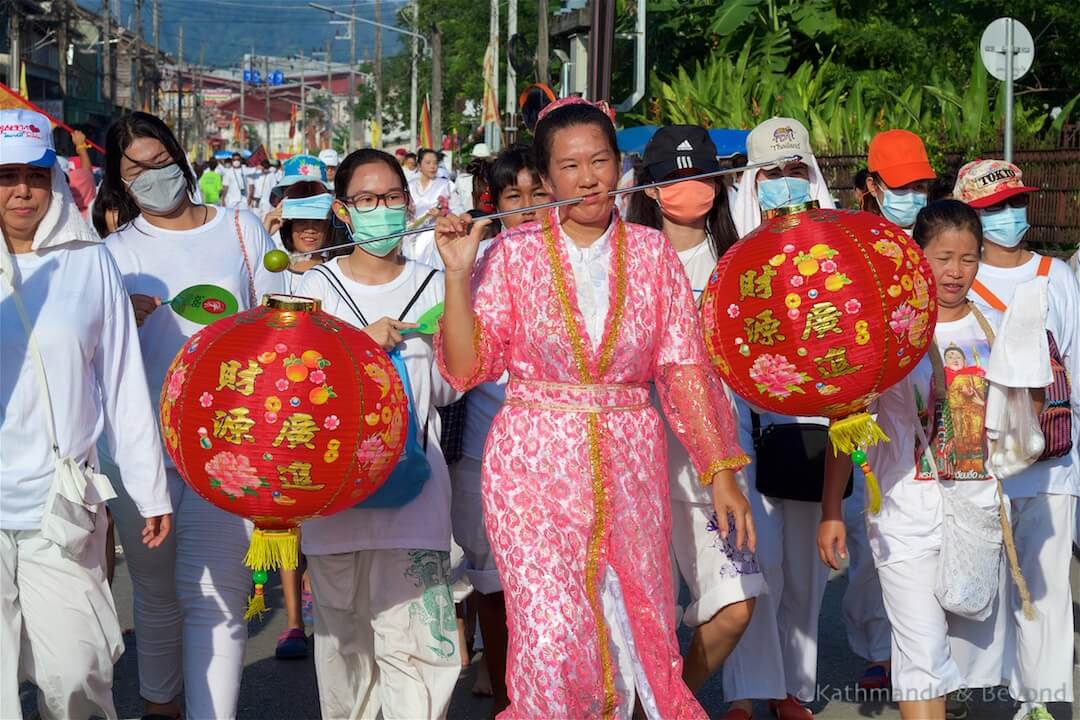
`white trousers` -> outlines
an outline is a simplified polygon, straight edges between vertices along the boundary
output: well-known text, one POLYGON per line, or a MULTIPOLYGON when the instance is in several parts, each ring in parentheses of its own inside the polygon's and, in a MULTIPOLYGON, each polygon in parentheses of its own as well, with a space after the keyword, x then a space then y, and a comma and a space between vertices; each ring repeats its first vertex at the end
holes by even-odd
POLYGON ((1033 620, 1025 619, 1016 586, 1010 582, 1008 592, 1011 615, 1005 661, 1005 675, 1013 698, 1030 703, 1073 702, 1073 649, 1071 641, 1073 630, 1073 608, 1069 574, 1072 555, 1072 536, 1077 500, 1074 496, 1041 494, 1031 498, 1013 499, 1011 516, 1019 563, 1030 593, 1036 616, 1033 620))
POLYGON ((315 639, 315 663, 322 717, 329 720, 382 717, 386 720, 432 720, 445 717, 461 669, 455 611, 448 584, 449 553, 429 550, 383 549, 327 555, 307 555, 308 571, 314 597, 315 639))
POLYGON ((454 540, 464 552, 464 571, 475 590, 484 594, 500 593, 502 589, 494 556, 487 538, 486 525, 481 502, 481 461, 468 457, 463 457, 450 468, 452 484, 452 497, 451 514, 454 540))
MULTIPOLYGON (((119 481, 113 480, 118 496, 110 505, 133 585, 134 614, 141 697, 151 702, 168 703, 184 692, 185 716, 193 720, 225 720, 235 717, 248 628, 243 616, 251 586, 251 571, 242 564, 251 534, 251 524, 208 503, 186 485, 175 470, 169 469, 166 476, 173 507, 173 531, 161 547, 150 551, 139 541, 144 522, 119 481)), ((107 474, 115 473, 117 469, 105 467, 107 474)))
POLYGON ((0 530, 0 717, 9 720, 22 718, 18 684, 26 679, 38 687, 37 712, 43 720, 83 720, 91 716, 117 718, 112 697, 113 665, 123 652, 123 642, 113 600, 104 572, 107 519, 103 508, 97 514, 97 524, 80 556, 73 559, 52 542, 42 539, 39 531, 0 530))
POLYGON ((1001 683, 1006 614, 1002 609, 1006 571, 1003 559, 999 593, 989 617, 979 622, 944 611, 933 592, 938 570, 939 552, 892 563, 878 568, 885 605, 892 628, 892 676, 894 701, 929 700, 961 688, 995 687, 1001 683))
POLYGON ((752 488, 748 493, 757 532, 757 558, 769 590, 759 598, 750 622, 738 645, 722 667, 723 694, 727 700, 784 698, 788 693, 808 702, 815 698, 816 687, 818 620, 829 572, 818 556, 816 540, 821 513, 820 503, 773 499, 762 495, 752 488))
POLYGON ((870 662, 881 662, 890 660, 891 646, 891 631, 883 602, 880 582, 869 543, 865 517, 865 476, 856 467, 852 495, 843 502, 843 510, 847 539, 848 564, 847 573, 848 584, 842 600, 842 611, 849 647, 857 655, 870 662))

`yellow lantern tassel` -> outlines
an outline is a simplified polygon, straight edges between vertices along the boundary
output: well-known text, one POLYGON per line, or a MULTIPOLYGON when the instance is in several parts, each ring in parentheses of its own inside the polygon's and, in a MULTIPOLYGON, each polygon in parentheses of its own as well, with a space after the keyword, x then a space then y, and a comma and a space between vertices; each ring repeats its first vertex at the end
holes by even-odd
POLYGON ((860 412, 832 422, 829 427, 829 436, 835 450, 849 455, 858 448, 864 448, 890 441, 888 437, 869 413, 860 412))
POLYGON ((299 548, 299 532, 294 528, 283 530, 263 530, 256 528, 253 532, 247 553, 243 563, 254 570, 294 569, 298 566, 299 548))
POLYGON ((864 461, 860 464, 860 468, 863 472, 866 480, 866 485, 867 497, 866 501, 868 510, 873 516, 880 512, 882 501, 880 487, 873 472, 868 463, 864 461))
POLYGON ((262 583, 255 584, 254 594, 248 598, 247 608, 244 615, 244 620, 249 621, 257 616, 259 617, 267 611, 264 592, 262 583))

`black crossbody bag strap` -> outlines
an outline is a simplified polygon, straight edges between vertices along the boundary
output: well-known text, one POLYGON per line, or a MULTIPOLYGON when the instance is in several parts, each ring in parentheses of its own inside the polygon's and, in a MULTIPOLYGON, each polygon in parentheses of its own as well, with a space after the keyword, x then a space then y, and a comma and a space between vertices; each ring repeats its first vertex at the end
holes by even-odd
POLYGON ((332 288, 349 307, 360 322, 362 327, 367 327, 369 323, 364 316, 341 282, 339 278, 335 276, 333 272, 320 265, 317 265, 311 269, 320 274, 328 280, 332 288))
POLYGON ((397 321, 403 321, 406 316, 418 300, 438 270, 432 269, 400 314, 397 321))

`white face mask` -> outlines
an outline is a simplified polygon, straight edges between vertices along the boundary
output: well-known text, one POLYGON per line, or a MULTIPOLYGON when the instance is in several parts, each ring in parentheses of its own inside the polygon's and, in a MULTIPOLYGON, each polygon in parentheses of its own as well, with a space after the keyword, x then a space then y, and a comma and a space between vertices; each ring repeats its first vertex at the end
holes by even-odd
POLYGON ((233 160, 232 163, 232 167, 235 168, 240 168, 242 163, 238 160, 233 160))

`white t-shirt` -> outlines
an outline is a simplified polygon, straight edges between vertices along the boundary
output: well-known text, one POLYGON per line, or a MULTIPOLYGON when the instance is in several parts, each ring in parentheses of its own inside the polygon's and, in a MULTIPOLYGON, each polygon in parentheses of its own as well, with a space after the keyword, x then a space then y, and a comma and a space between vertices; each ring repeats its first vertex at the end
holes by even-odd
MULTIPOLYGON (((1063 261, 1053 259, 1048 280, 1048 307, 1047 328, 1053 336, 1072 381, 1071 396, 1073 448, 1070 453, 1062 457, 1035 463, 1024 471, 1004 481, 1004 487, 1011 498, 1033 497, 1041 493, 1054 494, 1080 495, 1080 282, 1063 261)), ((1033 253, 1031 259, 1023 265, 1012 268, 1002 268, 981 264, 976 278, 1007 306, 1011 303, 1016 287, 1035 278, 1043 256, 1033 253)), ((986 312, 989 308, 984 299, 971 290, 968 297, 986 312)))
POLYGON ((440 198, 444 198, 449 207, 451 213, 459 215, 462 211, 453 184, 449 179, 437 177, 424 187, 424 178, 419 176, 409 182, 409 193, 414 206, 415 217, 419 218, 439 203, 440 198))
POLYGON ((223 169, 222 176, 223 183, 222 190, 223 204, 228 208, 246 207, 247 201, 247 188, 249 176, 244 167, 235 168, 230 165, 223 169))
MULTIPOLYGON (((413 402, 421 432, 427 427, 427 457, 432 472, 418 497, 400 508, 352 508, 328 517, 308 521, 302 524, 302 549, 307 554, 322 555, 376 549, 421 549, 449 551, 451 530, 450 511, 451 492, 448 469, 439 442, 441 423, 436 408, 450 404, 460 397, 442 377, 436 365, 430 336, 414 333, 406 335, 400 350, 409 374, 413 402)), ((397 319, 432 270, 428 267, 408 260, 398 278, 381 285, 363 285, 347 278, 336 259, 322 266, 335 275, 370 324, 385 316, 397 319)), ((298 290, 300 295, 321 299, 323 310, 349 323, 360 326, 360 320, 320 271, 311 270, 305 274, 298 290)), ((444 300, 444 281, 441 273, 436 273, 404 319, 413 322, 427 310, 444 300)))
MULTIPOLYGON (((18 286, 43 362, 61 457, 97 464, 93 448, 99 437, 123 470, 125 487, 144 518, 172 512, 166 486, 155 406, 145 384, 134 316, 117 267, 103 244, 74 242, 41 251, 10 256, 19 279, 18 286)), ((54 475, 54 457, 49 441, 48 409, 8 281, 0 279, 0 449, 0 530, 37 530, 54 475)))
MULTIPOLYGON (((238 213, 248 262, 253 270, 256 302, 260 301, 264 294, 284 292, 283 276, 265 269, 262 259, 274 246, 259 220, 249 211, 209 207, 213 215, 205 225, 191 230, 175 231, 155 227, 140 216, 127 226, 110 235, 106 242, 121 271, 128 294, 143 294, 166 300, 174 297, 181 291, 197 284, 214 284, 234 294, 241 311, 250 308, 249 273, 236 231, 234 217, 238 213)), ((138 332, 151 396, 158 399, 165 375, 175 355, 189 338, 204 327, 183 318, 163 305, 146 318, 138 332)))
MULTIPOLYGON (((941 420, 945 430, 938 436, 931 420, 935 404, 932 386, 933 372, 929 357, 924 357, 909 376, 880 396, 876 407, 878 423, 891 441, 869 448, 866 455, 882 490, 882 505, 879 515, 866 514, 870 545, 878 566, 915 558, 941 549, 942 491, 935 481, 931 467, 923 455, 915 456, 921 444, 917 423, 921 423, 931 448, 943 448, 934 454, 943 486, 954 488, 983 509, 997 511, 996 484, 985 467, 986 443, 984 424, 988 384, 983 369, 988 363, 990 346, 974 314, 970 313, 959 321, 938 322, 934 337, 944 362, 947 399, 941 420)), ((984 314, 992 327, 997 328, 1000 317, 994 312, 984 314)))

